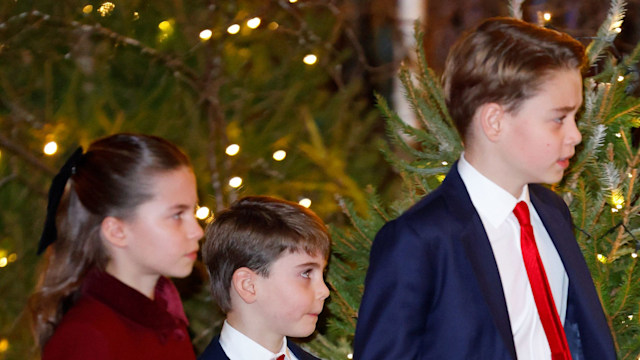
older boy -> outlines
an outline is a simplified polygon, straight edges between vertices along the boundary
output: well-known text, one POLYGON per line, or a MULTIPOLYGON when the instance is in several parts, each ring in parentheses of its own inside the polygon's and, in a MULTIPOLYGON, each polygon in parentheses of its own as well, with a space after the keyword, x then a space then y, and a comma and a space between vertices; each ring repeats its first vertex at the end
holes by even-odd
POLYGON ((203 247, 203 257, 211 278, 211 289, 214 298, 227 316, 219 337, 214 338, 199 359, 204 360, 230 359, 236 360, 318 360, 287 339, 288 336, 299 338, 309 336, 314 332, 317 320, 329 291, 324 281, 323 276, 330 250, 330 239, 325 225, 313 212, 295 203, 264 196, 253 196, 240 199, 225 211, 221 212, 206 230, 206 241, 203 247))
POLYGON ((582 103, 581 69, 585 63, 584 46, 567 35, 513 19, 495 18, 486 21, 459 41, 450 51, 443 78, 447 104, 466 149, 440 187, 401 216, 381 229, 373 244, 355 338, 355 359, 395 359, 616 359, 612 338, 588 269, 573 234, 570 214, 564 202, 550 190, 534 183, 552 184, 560 181, 581 138, 574 118, 582 103))

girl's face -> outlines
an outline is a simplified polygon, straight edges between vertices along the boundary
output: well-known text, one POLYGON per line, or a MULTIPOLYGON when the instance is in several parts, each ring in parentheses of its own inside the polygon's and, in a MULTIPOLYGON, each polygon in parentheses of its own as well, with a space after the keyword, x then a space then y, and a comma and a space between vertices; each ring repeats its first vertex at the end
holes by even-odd
POLYGON ((195 211, 198 201, 195 177, 191 169, 186 166, 175 170, 160 173, 153 176, 151 183, 152 198, 138 207, 134 216, 130 219, 123 221, 123 235, 126 240, 126 246, 120 248, 116 253, 117 259, 112 256, 112 260, 125 266, 127 275, 132 281, 124 283, 136 282, 144 278, 154 279, 154 283, 158 276, 177 277, 184 277, 190 275, 199 247, 198 241, 203 235, 203 231, 195 216, 195 211))

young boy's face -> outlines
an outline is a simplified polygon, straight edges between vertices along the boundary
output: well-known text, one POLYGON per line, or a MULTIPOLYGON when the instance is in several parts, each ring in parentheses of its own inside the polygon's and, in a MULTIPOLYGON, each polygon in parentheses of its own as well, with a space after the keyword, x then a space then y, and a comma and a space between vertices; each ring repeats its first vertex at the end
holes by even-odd
POLYGON ((329 290, 326 285, 323 277, 326 261, 324 257, 320 255, 312 256, 302 251, 294 253, 286 253, 276 260, 271 266, 268 277, 259 277, 256 282, 257 302, 262 319, 256 319, 264 332, 269 332, 276 336, 306 337, 312 334, 315 329, 318 317, 323 308, 324 301, 329 295, 329 290))
POLYGON ((552 184, 561 180, 565 170, 569 165, 569 160, 574 154, 574 148, 581 140, 581 135, 577 128, 575 120, 576 113, 582 103, 582 78, 580 72, 576 70, 557 70, 552 72, 547 76, 547 80, 540 86, 536 95, 522 103, 518 111, 513 113, 507 113, 502 123, 504 133, 500 136, 501 158, 497 161, 503 161, 508 169, 508 175, 511 187, 517 189, 528 183, 541 183, 552 184))

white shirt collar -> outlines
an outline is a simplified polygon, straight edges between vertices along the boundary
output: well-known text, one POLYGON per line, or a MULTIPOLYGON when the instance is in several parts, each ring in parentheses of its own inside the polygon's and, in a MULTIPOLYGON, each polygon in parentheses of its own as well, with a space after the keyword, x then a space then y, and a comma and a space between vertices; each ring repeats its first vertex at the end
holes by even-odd
POLYGON ((286 354, 287 358, 291 358, 287 348, 287 341, 286 337, 283 337, 282 347, 278 353, 273 353, 259 344, 236 329, 234 328, 225 320, 220 335, 220 344, 228 358, 231 360, 274 360, 282 354, 286 354))
POLYGON ((506 220, 508 216, 512 213, 515 206, 519 201, 524 201, 531 207, 528 189, 528 185, 524 185, 520 198, 516 198, 507 191, 483 175, 470 164, 464 157, 464 152, 458 162, 458 171, 461 177, 473 204, 481 217, 487 220, 490 224, 496 228, 506 220))

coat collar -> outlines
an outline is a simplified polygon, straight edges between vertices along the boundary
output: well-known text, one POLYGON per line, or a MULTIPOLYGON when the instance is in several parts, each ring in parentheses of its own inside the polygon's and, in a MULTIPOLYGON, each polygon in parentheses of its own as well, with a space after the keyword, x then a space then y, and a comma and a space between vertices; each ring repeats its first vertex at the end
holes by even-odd
POLYGON ((108 306, 121 315, 145 327, 161 330, 171 330, 180 325, 186 326, 188 322, 183 309, 179 294, 170 280, 164 277, 160 277, 155 288, 155 299, 152 300, 136 290, 123 283, 108 273, 93 268, 86 276, 83 282, 82 291, 83 295, 92 297, 108 306))

